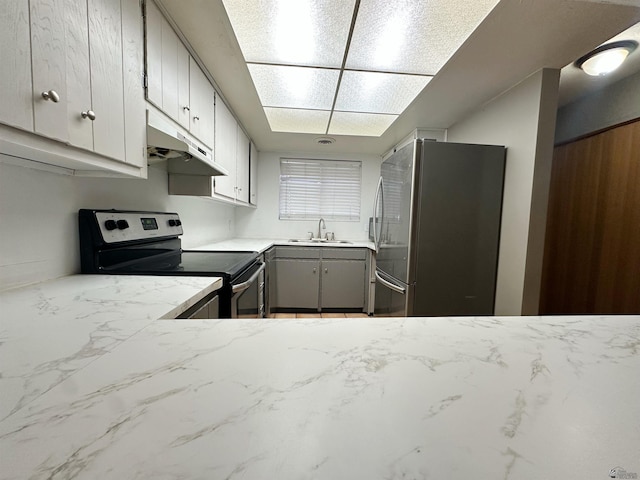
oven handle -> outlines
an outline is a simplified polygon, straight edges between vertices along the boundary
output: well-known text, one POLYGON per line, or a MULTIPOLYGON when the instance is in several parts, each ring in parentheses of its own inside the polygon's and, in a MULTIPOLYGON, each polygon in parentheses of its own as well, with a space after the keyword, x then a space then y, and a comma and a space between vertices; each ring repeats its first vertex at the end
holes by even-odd
POLYGON ((232 286, 232 293, 235 294, 247 290, 251 285, 258 277, 261 272, 265 270, 267 264, 262 263, 259 269, 252 275, 250 279, 242 283, 232 286))

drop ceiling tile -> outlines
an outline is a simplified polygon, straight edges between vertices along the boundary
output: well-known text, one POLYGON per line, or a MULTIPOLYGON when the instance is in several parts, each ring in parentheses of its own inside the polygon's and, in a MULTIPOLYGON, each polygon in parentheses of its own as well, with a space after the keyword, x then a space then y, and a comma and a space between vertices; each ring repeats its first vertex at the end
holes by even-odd
POLYGON ((304 67, 281 66, 257 64, 247 64, 262 105, 266 107, 280 107, 331 110, 339 76, 339 70, 304 67))
POLYGON ((434 75, 446 62, 500 0, 402 0, 395 1, 381 0, 361 0, 359 10, 346 64, 347 69, 369 70, 434 75))
POLYGON ((372 114, 366 113, 344 112, 334 111, 329 128, 328 134, 341 135, 372 136, 381 136, 399 115, 372 114))
POLYGON ((306 133, 317 134, 325 134, 330 116, 330 111, 313 110, 278 108, 265 107, 264 110, 272 132, 279 132, 306 133))
POLYGON ((345 71, 340 84, 335 109, 342 111, 394 114, 401 114, 430 81, 431 77, 424 76, 369 72, 345 71))
POLYGON ((342 63, 354 8, 355 0, 222 0, 246 62, 270 63, 332 67, 339 68, 342 63))

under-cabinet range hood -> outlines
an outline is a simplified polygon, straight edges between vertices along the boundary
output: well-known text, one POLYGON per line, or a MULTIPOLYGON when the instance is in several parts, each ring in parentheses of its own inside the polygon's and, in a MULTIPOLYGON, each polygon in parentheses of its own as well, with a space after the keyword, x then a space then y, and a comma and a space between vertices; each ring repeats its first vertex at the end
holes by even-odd
POLYGON ((180 132, 176 126, 156 112, 147 110, 147 140, 148 164, 167 162, 167 172, 189 175, 208 176, 228 176, 228 171, 214 161, 211 151, 193 139, 180 132))

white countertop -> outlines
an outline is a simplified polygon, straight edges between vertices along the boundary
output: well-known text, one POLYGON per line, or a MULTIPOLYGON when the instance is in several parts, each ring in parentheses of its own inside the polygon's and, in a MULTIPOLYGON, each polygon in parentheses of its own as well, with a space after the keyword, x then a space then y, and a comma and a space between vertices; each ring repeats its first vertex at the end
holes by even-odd
MULTIPOLYGON (((99 275, 74 275, 0 293, 0 420, 28 405, 32 401, 105 354, 159 318, 175 318, 191 305, 222 286, 222 279, 214 277, 99 275)), ((0 479, 3 470, 0 466, 0 479)))
POLYGON ((262 253, 274 245, 299 246, 327 247, 348 248, 367 248, 371 250, 375 250, 373 242, 367 241, 355 241, 348 243, 326 242, 292 242, 288 239, 261 239, 235 238, 211 243, 193 248, 185 248, 185 250, 217 250, 240 251, 254 251, 262 253))
MULTIPOLYGON (((127 318, 120 317, 96 301, 99 328, 85 340, 86 364, 17 408, 0 423, 0 479, 273 479, 481 479, 608 478, 610 468, 619 467, 640 474, 640 317, 383 318, 272 320, 150 320, 133 310, 127 318)), ((38 349, 73 340, 81 323, 65 321, 64 306, 43 295, 40 303, 50 314, 33 328, 15 327, 25 319, 3 316, 3 379, 7 359, 22 365, 24 370, 66 372, 66 367, 44 366, 38 349), (16 331, 23 335, 24 350, 13 347, 16 331)))

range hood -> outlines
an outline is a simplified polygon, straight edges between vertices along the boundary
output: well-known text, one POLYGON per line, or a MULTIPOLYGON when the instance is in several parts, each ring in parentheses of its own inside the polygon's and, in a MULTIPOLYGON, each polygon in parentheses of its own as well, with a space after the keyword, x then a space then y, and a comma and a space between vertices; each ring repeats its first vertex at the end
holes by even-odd
POLYGON ((154 111, 147 110, 147 142, 148 164, 167 162, 167 172, 187 175, 210 176, 228 176, 228 171, 213 160, 211 151, 192 138, 180 132, 177 126, 154 111))

